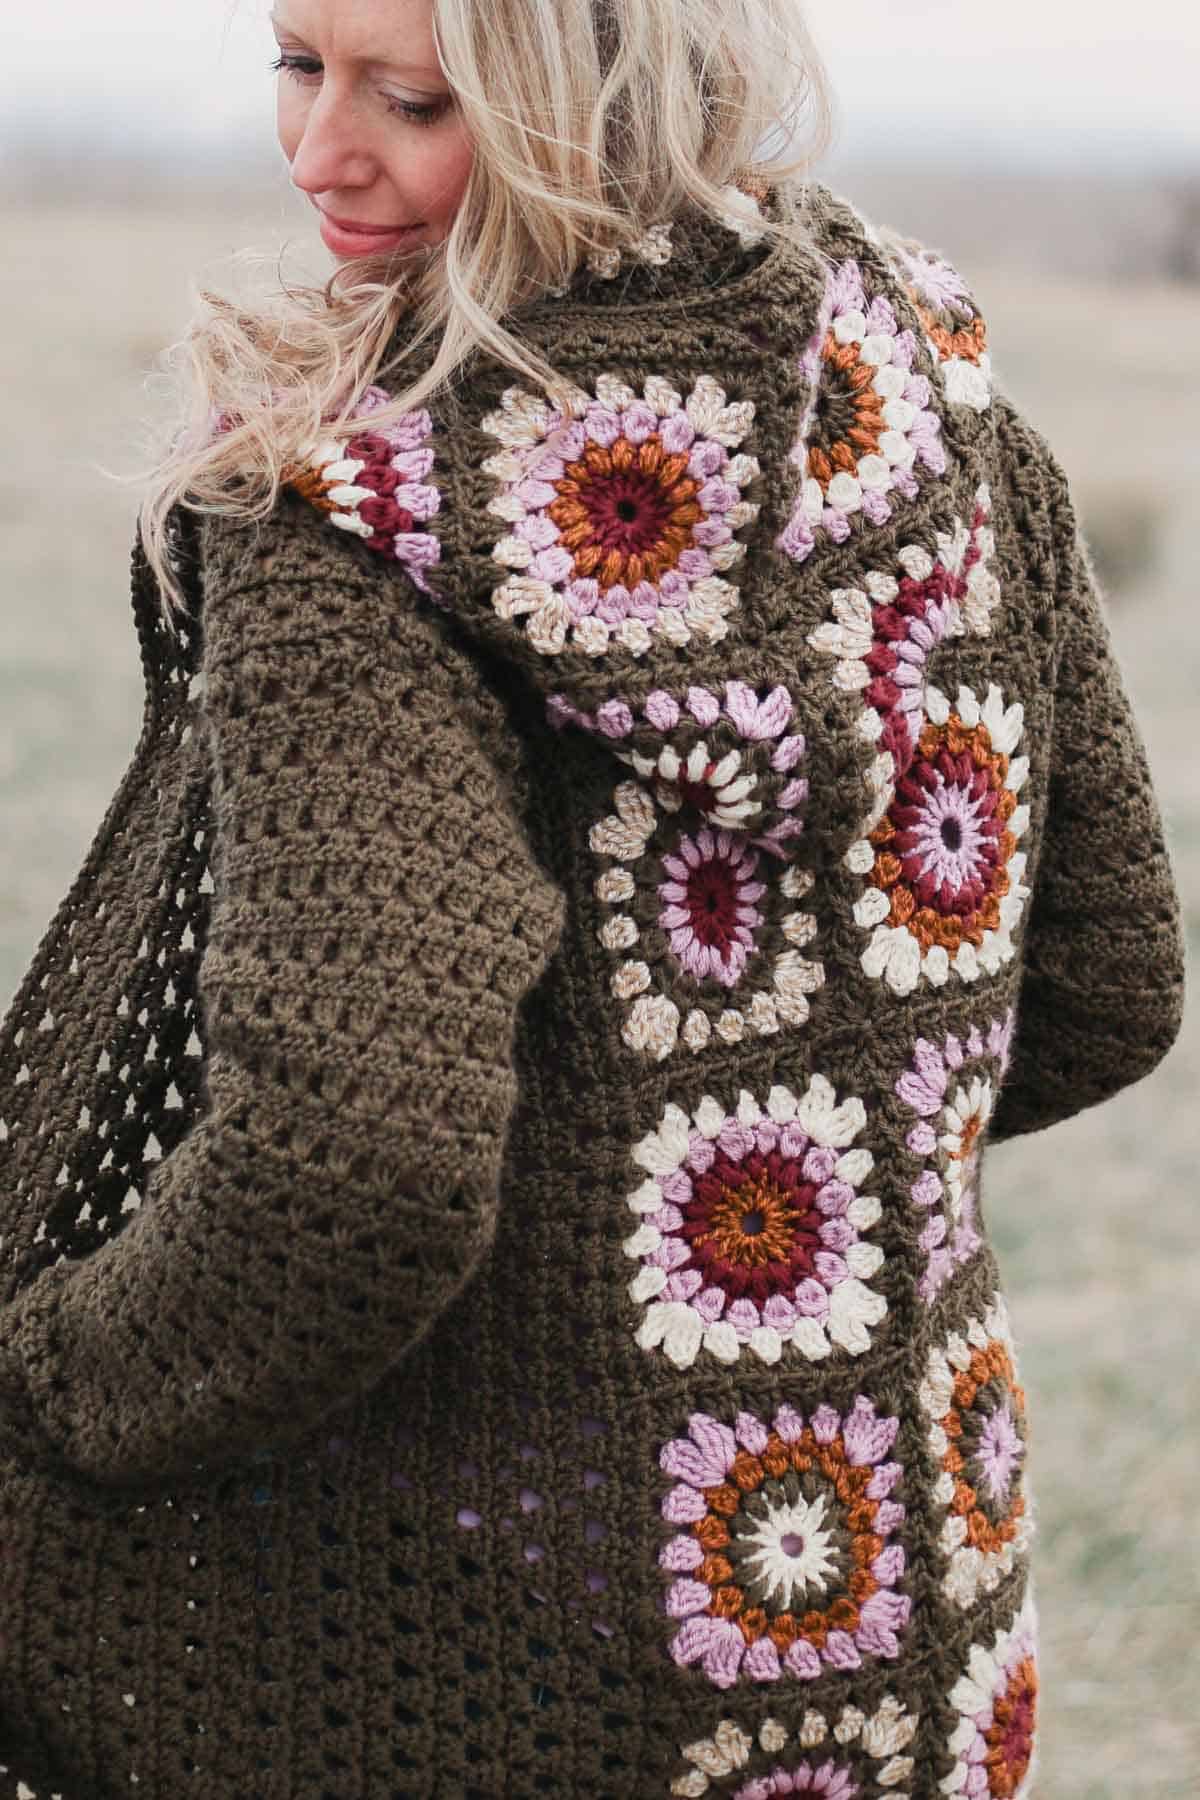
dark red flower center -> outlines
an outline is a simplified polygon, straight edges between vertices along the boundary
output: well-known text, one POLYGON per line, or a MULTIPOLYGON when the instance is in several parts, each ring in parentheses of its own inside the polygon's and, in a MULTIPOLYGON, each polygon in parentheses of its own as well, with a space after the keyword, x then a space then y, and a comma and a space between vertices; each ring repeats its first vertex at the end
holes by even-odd
POLYGON ((692 1199, 683 1206, 684 1222, 681 1235, 693 1251, 690 1266, 702 1270, 707 1285, 720 1287, 732 1298, 749 1297, 761 1303, 775 1294, 793 1294, 797 1283, 813 1273, 822 1216, 816 1206, 816 1186, 803 1178, 799 1159, 754 1151, 738 1162, 719 1150, 709 1170, 693 1179, 692 1199))
POLYGON ((703 861, 691 874, 686 884, 687 898, 685 902, 694 934, 703 946, 716 950, 724 959, 734 945, 740 882, 729 863, 720 857, 703 861))
POLYGON ((584 502, 590 515, 596 544, 605 552, 615 551, 624 557, 652 549, 670 521, 673 506, 664 494, 660 481, 638 469, 611 475, 608 480, 595 482, 587 492, 584 502))

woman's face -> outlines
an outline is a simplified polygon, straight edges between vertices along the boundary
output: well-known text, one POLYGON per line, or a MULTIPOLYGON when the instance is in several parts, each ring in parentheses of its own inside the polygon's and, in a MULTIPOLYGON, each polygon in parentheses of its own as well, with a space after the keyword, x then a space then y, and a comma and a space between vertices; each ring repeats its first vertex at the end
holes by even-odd
POLYGON ((281 59, 277 107, 278 136, 295 186, 306 193, 321 215, 321 237, 338 260, 439 242, 448 232, 469 175, 473 152, 440 66, 434 41, 430 0, 277 0, 271 15, 281 59))

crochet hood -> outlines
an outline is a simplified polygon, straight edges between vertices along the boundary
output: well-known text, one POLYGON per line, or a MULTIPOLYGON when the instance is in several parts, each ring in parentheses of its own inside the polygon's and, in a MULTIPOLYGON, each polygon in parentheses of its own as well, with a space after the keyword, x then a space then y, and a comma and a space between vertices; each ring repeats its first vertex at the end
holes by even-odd
MULTIPOLYGON (((945 638, 987 635, 997 600, 988 484, 995 436, 986 327, 964 282, 941 256, 878 230, 825 189, 730 188, 731 216, 659 228, 627 264, 596 261, 522 317, 530 341, 574 384, 565 413, 497 367, 484 366, 442 403, 381 431, 371 421, 388 394, 373 387, 358 404, 364 432, 347 446, 318 446, 294 486, 356 559, 382 558, 528 693, 552 734, 600 747, 611 771, 591 847, 612 860, 596 891, 611 908, 603 941, 628 952, 612 979, 627 1003, 626 1042, 659 1057, 686 1031, 700 1048, 712 1030, 743 1030, 719 1008, 681 1009, 655 998, 647 942, 668 943, 694 978, 733 984, 752 945, 764 870, 786 860, 793 911, 772 994, 757 1002, 763 1030, 803 1021, 823 971, 806 952, 814 923, 801 904, 819 857, 855 857, 861 874, 876 861, 871 839, 929 717, 948 717, 949 699, 929 686, 931 656, 945 638), (655 932, 630 912, 630 866, 678 814, 690 824, 663 858, 655 932), (804 221, 805 248, 764 242, 760 221, 794 208, 804 221), (852 835, 836 829, 829 798, 844 798, 847 778, 864 789, 863 816, 852 835)), ((1009 884, 983 956, 1000 955, 1027 889, 1012 822, 996 817, 997 838, 1008 828, 1009 884)), ((1016 746, 1021 712, 996 698, 985 700, 998 745, 1016 746)), ((916 981, 918 941, 906 930, 895 941, 897 985, 916 981)))
POLYGON ((776 854, 801 832, 803 738, 790 685, 771 671, 835 654, 839 688, 866 689, 887 748, 902 749, 919 703, 918 653, 941 637, 986 628, 998 594, 990 568, 991 366, 985 322, 955 268, 910 240, 887 236, 824 188, 730 187, 728 218, 658 226, 631 257, 592 257, 572 282, 523 315, 528 337, 563 374, 584 376, 563 413, 502 369, 473 371, 471 410, 455 395, 382 430, 371 423, 388 392, 373 386, 357 405, 364 431, 348 445, 317 446, 291 484, 344 539, 394 563, 423 594, 537 686, 552 728, 590 734, 668 807, 693 802, 713 828, 737 828, 776 854), (892 567, 858 568, 861 536, 889 523, 937 487, 960 503, 939 509, 940 529, 919 531, 892 567), (804 223, 809 254, 767 243, 760 222, 790 212, 804 223), (798 646, 793 626, 819 589, 834 594, 823 629, 798 646), (764 680, 679 680, 683 672, 748 663, 764 680))

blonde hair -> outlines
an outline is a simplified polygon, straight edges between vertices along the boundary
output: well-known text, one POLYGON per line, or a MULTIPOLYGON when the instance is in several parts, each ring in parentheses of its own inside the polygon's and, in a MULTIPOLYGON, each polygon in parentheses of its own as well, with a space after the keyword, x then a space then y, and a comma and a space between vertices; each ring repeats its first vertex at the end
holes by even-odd
MULTIPOLYGON (((246 307, 207 291, 184 337, 162 355, 163 368, 182 380, 167 447, 149 475, 138 521, 145 556, 159 586, 167 628, 189 610, 171 551, 175 508, 252 520, 268 517, 289 474, 318 441, 346 441, 363 427, 347 417, 356 397, 373 382, 387 387, 393 402, 373 415, 372 430, 434 400, 477 348, 541 387, 551 404, 561 405, 567 382, 501 322, 524 304, 566 283, 588 254, 632 250, 654 225, 692 207, 714 218, 729 212, 724 189, 734 181, 783 183, 805 172, 830 139, 830 106, 825 77, 798 0, 486 0, 431 0, 435 40, 443 71, 475 151, 454 223, 441 243, 398 259, 355 257, 320 287, 288 287, 279 278, 277 257, 242 251, 237 261, 275 270, 275 291, 246 307), (757 160, 772 131, 791 133, 807 111, 808 147, 787 159, 757 160), (428 371, 404 386, 401 363, 436 333, 441 335, 428 371), (394 348, 402 317, 405 342, 394 348)), ((779 223, 762 220, 764 238, 803 240, 799 216, 786 207, 779 223)))

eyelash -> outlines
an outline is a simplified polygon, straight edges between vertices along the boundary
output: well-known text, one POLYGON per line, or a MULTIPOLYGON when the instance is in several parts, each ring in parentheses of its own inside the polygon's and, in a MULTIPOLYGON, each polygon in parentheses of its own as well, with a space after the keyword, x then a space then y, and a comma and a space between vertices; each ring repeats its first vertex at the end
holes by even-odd
MULTIPOLYGON (((431 126, 445 112, 448 102, 438 102, 431 105, 421 105, 385 95, 388 110, 405 117, 418 125, 431 126)), ((287 73, 295 80, 303 82, 306 76, 321 73, 320 64, 311 59, 291 57, 284 54, 270 64, 271 71, 287 73)))

